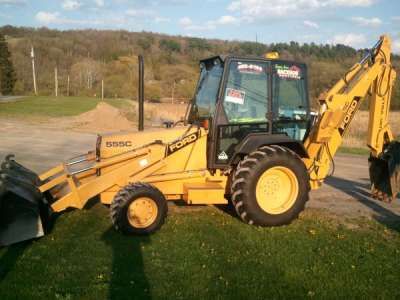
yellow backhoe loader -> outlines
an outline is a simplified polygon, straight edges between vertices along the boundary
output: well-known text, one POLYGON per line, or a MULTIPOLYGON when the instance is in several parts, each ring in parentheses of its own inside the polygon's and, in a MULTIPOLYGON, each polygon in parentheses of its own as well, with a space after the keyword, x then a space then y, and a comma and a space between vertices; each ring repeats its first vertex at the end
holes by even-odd
POLYGON ((319 100, 321 109, 318 115, 311 114, 308 94, 306 65, 298 62, 281 60, 277 57, 253 58, 215 56, 201 61, 199 81, 184 121, 169 128, 143 132, 143 59, 140 59, 139 131, 125 134, 98 136, 96 149, 59 165, 39 176, 17 163, 12 156, 8 156, 1 167, 0 182, 0 244, 4 245, 44 235, 52 216, 69 208, 83 209, 88 200, 98 195, 101 202, 109 206, 112 224, 123 233, 148 234, 160 228, 167 214, 167 201, 184 201, 188 204, 227 204, 231 200, 240 218, 246 223, 262 226, 276 226, 290 223, 304 209, 310 190, 318 188, 329 174, 333 159, 354 116, 366 95, 370 94, 370 118, 367 144, 370 149, 370 174, 373 196, 382 200, 396 199, 400 184, 400 143, 395 141, 388 123, 390 100, 396 74, 391 64, 390 38, 383 35, 374 47, 357 63, 319 100))

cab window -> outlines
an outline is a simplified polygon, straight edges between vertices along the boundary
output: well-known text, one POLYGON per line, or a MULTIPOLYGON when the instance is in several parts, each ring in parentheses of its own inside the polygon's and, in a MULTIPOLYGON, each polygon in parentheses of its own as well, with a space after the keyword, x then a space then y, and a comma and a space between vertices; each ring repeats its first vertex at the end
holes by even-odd
POLYGON ((306 69, 300 64, 285 62, 274 62, 272 66, 273 77, 272 78, 272 100, 273 118, 272 133, 284 133, 296 140, 302 141, 309 127, 308 103, 308 99, 306 83, 306 69))
POLYGON ((215 60, 214 62, 207 65, 205 64, 201 64, 201 70, 197 88, 194 98, 194 105, 192 106, 191 117, 190 119, 201 119, 208 118, 213 116, 215 111, 217 96, 218 92, 223 71, 223 67, 219 60, 215 60))
POLYGON ((262 62, 232 61, 230 64, 226 87, 224 92, 223 107, 229 123, 257 123, 266 122, 267 120, 266 116, 268 111, 268 106, 267 102, 268 96, 268 63, 262 62))
POLYGON ((297 64, 285 63, 273 63, 273 90, 272 94, 274 115, 275 119, 286 119, 301 120, 307 118, 308 104, 305 84, 305 71, 303 67, 297 64))

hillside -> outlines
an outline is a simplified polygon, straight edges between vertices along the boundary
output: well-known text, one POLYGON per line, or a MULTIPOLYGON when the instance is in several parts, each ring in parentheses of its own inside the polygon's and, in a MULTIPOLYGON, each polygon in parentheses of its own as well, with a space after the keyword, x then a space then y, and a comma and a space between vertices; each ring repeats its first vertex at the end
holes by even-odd
MULTIPOLYGON (((99 96, 101 89, 101 80, 104 80, 106 97, 118 97, 135 98, 137 93, 137 54, 144 54, 146 63, 146 98, 151 99, 170 98, 186 100, 191 98, 197 80, 198 64, 199 59, 218 54, 230 54, 260 56, 269 51, 278 50, 282 58, 298 60, 306 62, 309 68, 310 95, 314 102, 320 93, 338 80, 354 62, 363 54, 348 46, 336 45, 299 44, 295 42, 274 44, 272 40, 268 45, 252 42, 213 40, 176 36, 169 36, 155 33, 102 30, 81 30, 61 31, 44 28, 39 29, 8 26, 0 27, 0 33, 6 35, 18 79, 15 89, 15 94, 31 94, 33 86, 30 53, 31 44, 35 49, 39 95, 51 95, 54 91, 54 68, 58 67, 60 94, 67 95, 67 77, 70 76, 70 95, 85 96, 99 96)), ((397 84, 393 102, 393 108, 400 109, 400 84, 397 84)), ((394 66, 400 66, 400 56, 394 56, 394 66)))

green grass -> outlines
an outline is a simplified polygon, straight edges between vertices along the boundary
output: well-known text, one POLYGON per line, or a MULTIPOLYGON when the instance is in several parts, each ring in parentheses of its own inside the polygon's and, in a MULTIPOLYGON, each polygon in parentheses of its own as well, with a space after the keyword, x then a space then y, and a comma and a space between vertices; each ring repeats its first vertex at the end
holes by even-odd
MULTIPOLYGON (((37 97, 27 97, 18 101, 3 103, 0 102, 0 116, 11 117, 52 117, 73 116, 78 115, 87 111, 94 109, 101 99, 97 98, 83 97, 62 97, 41 96, 37 97)), ((125 108, 129 106, 128 100, 112 100, 106 100, 106 102, 118 108, 125 108)))
POLYGON ((107 208, 99 204, 88 210, 70 212, 60 216, 52 233, 35 242, 21 244, 0 250, 0 299, 206 299, 332 298, 400 298, 400 292, 400 241, 399 226, 391 229, 374 221, 357 221, 362 229, 349 229, 317 214, 308 214, 289 226, 274 228, 261 228, 245 225, 235 218, 215 208, 205 208, 198 210, 184 209, 169 215, 166 223, 158 233, 148 237, 124 236, 114 231, 111 227, 107 208))

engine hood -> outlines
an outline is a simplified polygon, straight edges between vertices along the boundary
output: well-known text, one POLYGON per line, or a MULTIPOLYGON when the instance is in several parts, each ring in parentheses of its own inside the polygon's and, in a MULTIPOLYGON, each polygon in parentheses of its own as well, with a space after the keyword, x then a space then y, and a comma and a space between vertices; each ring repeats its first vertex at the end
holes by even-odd
POLYGON ((100 158, 105 158, 137 148, 152 143, 156 141, 160 141, 166 144, 173 142, 187 132, 188 134, 197 131, 197 128, 192 128, 188 132, 189 126, 182 126, 166 129, 154 129, 137 132, 129 132, 121 134, 105 134, 98 137, 97 147, 96 151, 100 158))

